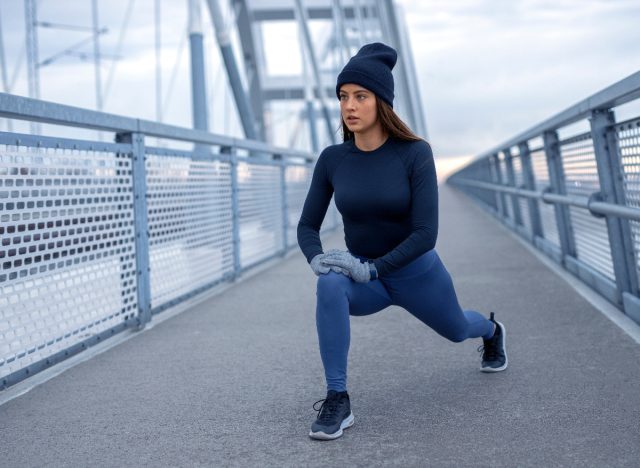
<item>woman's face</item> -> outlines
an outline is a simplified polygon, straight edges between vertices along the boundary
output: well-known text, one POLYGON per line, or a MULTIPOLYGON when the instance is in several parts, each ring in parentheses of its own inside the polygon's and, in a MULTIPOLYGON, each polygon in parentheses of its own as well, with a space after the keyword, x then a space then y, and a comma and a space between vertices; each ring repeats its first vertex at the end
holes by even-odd
POLYGON ((376 102, 376 97, 374 93, 356 84, 343 84, 339 90, 341 116, 350 132, 363 134, 372 129, 378 125, 376 102))

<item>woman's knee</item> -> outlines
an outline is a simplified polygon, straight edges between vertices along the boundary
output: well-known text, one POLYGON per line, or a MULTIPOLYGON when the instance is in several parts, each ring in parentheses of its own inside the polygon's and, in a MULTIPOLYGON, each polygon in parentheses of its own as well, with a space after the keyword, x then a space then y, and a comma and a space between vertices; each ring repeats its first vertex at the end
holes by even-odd
POLYGON ((448 332, 445 336, 446 338, 453 342, 458 343, 463 341, 467 339, 468 335, 466 331, 467 330, 456 330, 448 332))
POLYGON ((328 273, 319 275, 317 281, 317 293, 318 297, 331 297, 346 290, 350 283, 350 279, 345 275, 341 273, 337 273, 333 271, 329 271, 328 273))

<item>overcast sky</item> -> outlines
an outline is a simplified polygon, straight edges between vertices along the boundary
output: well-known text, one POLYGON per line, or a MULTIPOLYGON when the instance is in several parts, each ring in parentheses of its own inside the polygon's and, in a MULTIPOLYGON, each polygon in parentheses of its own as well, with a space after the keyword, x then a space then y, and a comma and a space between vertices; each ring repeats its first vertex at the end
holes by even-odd
POLYGON ((430 139, 442 155, 453 156, 473 154, 487 150, 611 84, 640 70, 640 0, 435 0, 421 1, 399 0, 405 11, 419 77, 430 139))
MULTIPOLYGON (((405 12, 414 54, 430 141, 437 157, 460 157, 478 154, 640 69, 640 1, 633 0, 396 0, 405 12)), ((153 0, 136 0, 115 69, 111 60, 105 60, 101 69, 106 111, 150 119, 155 119, 155 65, 153 0), (108 87, 110 72, 114 77, 108 87)), ((188 127, 191 121, 188 44, 186 38, 187 0, 163 0, 162 4, 162 82, 164 101, 163 120, 188 127)), ((89 43, 79 49, 87 57, 63 56, 50 65, 41 68, 41 98, 95 109, 94 70, 90 55, 93 46, 89 43)), ((8 78, 13 93, 27 95, 27 83, 24 56, 24 8, 22 0, 5 0, 0 5, 8 78)), ((207 62, 208 87, 213 101, 210 127, 217 133, 241 134, 212 34, 207 34, 204 39, 212 57, 207 62)), ((39 20, 59 23, 91 25, 90 0, 39 0, 39 20)), ((102 53, 115 55, 129 0, 100 0, 100 24, 110 30, 101 37, 102 53)), ((43 60, 86 38, 88 33, 39 27, 39 57, 43 60)), ((298 44, 291 45, 296 26, 277 24, 279 37, 273 34, 266 41, 288 67, 299 70, 298 44)), ((272 119, 287 120, 287 113, 275 110, 272 119)), ((205 14, 205 31, 210 32, 210 22, 205 14)), ((314 33, 321 34, 321 26, 314 33)))

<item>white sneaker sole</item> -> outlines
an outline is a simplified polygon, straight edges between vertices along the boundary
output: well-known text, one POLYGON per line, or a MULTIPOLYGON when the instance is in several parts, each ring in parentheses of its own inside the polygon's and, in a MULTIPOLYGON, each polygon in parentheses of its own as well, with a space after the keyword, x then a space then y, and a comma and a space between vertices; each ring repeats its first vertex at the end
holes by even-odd
POLYGON ((482 367, 479 369, 483 372, 498 372, 502 371, 506 369, 508 365, 508 358, 506 348, 506 327, 501 322, 497 321, 497 323, 501 326, 503 335, 503 348, 505 356, 505 364, 498 368, 482 367))
POLYGON ((353 411, 348 417, 344 419, 340 426, 339 430, 331 434, 327 434, 321 431, 315 432, 310 431, 309 437, 320 440, 332 440, 341 437, 343 434, 343 429, 349 428, 354 425, 354 420, 353 411))

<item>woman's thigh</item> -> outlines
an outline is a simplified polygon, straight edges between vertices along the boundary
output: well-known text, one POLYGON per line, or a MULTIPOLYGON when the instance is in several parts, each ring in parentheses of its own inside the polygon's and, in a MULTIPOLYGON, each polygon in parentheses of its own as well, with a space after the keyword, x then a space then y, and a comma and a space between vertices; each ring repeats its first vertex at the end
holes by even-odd
POLYGON ((357 316, 369 315, 379 311, 391 305, 392 301, 390 296, 383 283, 379 280, 371 281, 367 283, 360 283, 356 282, 344 274, 331 271, 326 274, 318 276, 318 293, 328 294, 329 295, 342 294, 346 295, 349 307, 349 314, 357 316))
POLYGON ((451 276, 437 256, 428 270, 422 273, 406 278, 393 280, 387 285, 394 303, 405 309, 417 318, 429 326, 442 336, 451 337, 459 331, 465 331, 467 327, 467 320, 458 302, 451 276))

